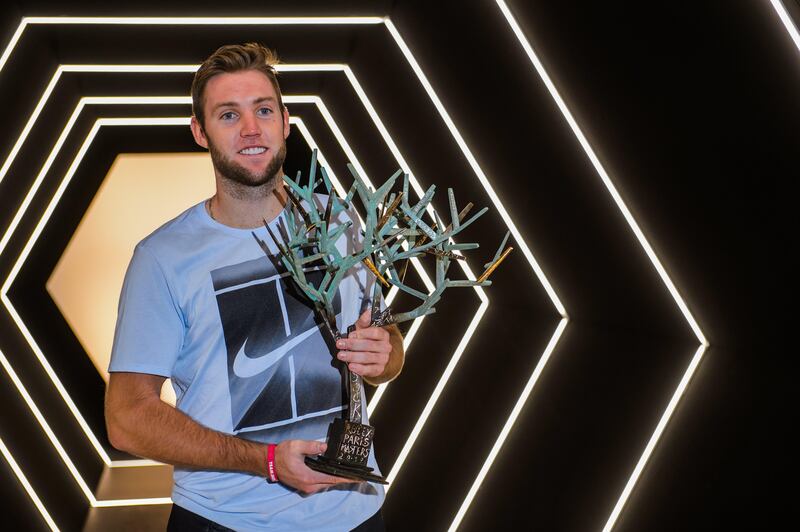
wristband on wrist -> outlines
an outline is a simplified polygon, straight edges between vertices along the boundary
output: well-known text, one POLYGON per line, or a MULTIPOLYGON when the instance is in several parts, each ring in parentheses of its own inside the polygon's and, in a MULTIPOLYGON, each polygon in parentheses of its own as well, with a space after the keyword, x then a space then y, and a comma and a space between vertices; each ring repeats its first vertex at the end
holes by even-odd
POLYGON ((269 443, 267 449, 267 481, 271 483, 278 482, 278 479, 275 461, 275 453, 277 445, 272 443, 269 443))

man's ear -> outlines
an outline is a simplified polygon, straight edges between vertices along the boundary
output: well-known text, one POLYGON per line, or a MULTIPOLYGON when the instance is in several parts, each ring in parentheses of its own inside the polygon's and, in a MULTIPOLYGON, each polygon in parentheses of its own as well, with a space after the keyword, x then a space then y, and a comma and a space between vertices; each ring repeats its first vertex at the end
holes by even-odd
POLYGON ((208 141, 202 126, 200 124, 196 117, 193 115, 190 122, 190 128, 195 141, 199 145, 204 148, 208 149, 208 141))
POLYGON ((288 138, 290 132, 290 128, 288 108, 284 105, 283 108, 283 123, 284 135, 284 139, 288 138))

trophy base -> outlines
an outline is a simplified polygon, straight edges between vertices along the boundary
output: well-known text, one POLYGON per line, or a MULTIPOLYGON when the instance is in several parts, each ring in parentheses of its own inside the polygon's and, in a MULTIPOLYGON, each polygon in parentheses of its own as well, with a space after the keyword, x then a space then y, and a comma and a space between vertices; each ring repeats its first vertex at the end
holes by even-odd
POLYGON ((315 457, 305 457, 305 464, 312 469, 320 472, 345 478, 357 480, 363 480, 386 485, 389 483, 382 476, 372 473, 373 469, 369 467, 356 466, 337 461, 329 458, 324 455, 319 455, 315 457))

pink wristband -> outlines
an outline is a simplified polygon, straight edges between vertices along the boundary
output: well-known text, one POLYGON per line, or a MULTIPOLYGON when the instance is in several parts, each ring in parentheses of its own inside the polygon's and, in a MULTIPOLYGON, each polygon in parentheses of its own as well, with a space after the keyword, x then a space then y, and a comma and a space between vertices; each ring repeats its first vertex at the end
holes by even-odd
POLYGON ((268 444, 267 453, 267 481, 273 483, 278 482, 278 478, 276 469, 275 458, 275 452, 277 445, 275 444, 268 444))

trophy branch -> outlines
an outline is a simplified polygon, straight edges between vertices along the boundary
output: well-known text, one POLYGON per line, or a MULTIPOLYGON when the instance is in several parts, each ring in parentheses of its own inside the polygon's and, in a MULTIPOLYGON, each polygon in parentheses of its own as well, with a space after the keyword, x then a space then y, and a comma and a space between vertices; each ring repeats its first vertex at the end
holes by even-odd
MULTIPOLYGON (((306 185, 302 183, 301 171, 294 180, 284 175, 284 185, 290 203, 278 225, 276 234, 265 221, 267 232, 278 252, 277 260, 287 272, 301 293, 308 298, 332 343, 354 331, 354 323, 343 333, 338 329, 333 303, 341 282, 358 264, 363 264, 374 276, 371 299, 371 326, 384 326, 400 323, 433 313, 446 288, 490 286, 488 278, 513 248, 505 247, 509 237, 507 232, 492 259, 483 265, 483 272, 475 279, 451 280, 448 276, 449 267, 455 260, 465 260, 464 251, 479 248, 479 243, 456 243, 454 238, 489 209, 484 208, 467 218, 473 206, 470 202, 459 212, 452 189, 447 189, 450 223, 445 225, 431 205, 437 187, 431 185, 416 203, 410 203, 408 175, 399 170, 377 189, 368 186, 352 165, 347 165, 354 179, 346 195, 341 198, 334 188, 325 169, 317 164, 317 153, 314 149, 306 185), (410 260, 427 258, 435 261, 434 289, 429 293, 414 288, 404 281, 410 260), (381 311, 382 290, 393 286, 418 300, 417 307, 396 314, 388 306, 381 311), (350 231, 356 216, 355 201, 364 213, 363 226, 359 231, 350 231), (313 270, 323 272, 315 284, 306 273, 313 270), (350 219, 341 223, 335 222, 342 212, 350 219), (400 175, 403 183, 400 191, 393 190, 400 175), (315 193, 322 184, 323 194, 315 193)), ((382 483, 387 481, 366 465, 375 429, 362 423, 362 377, 350 371, 345 363, 344 370, 349 400, 347 419, 336 419, 329 428, 327 453, 316 457, 307 457, 306 462, 313 469, 345 477, 382 483)), ((274 252, 254 232, 253 236, 268 258, 275 261, 274 252)))

